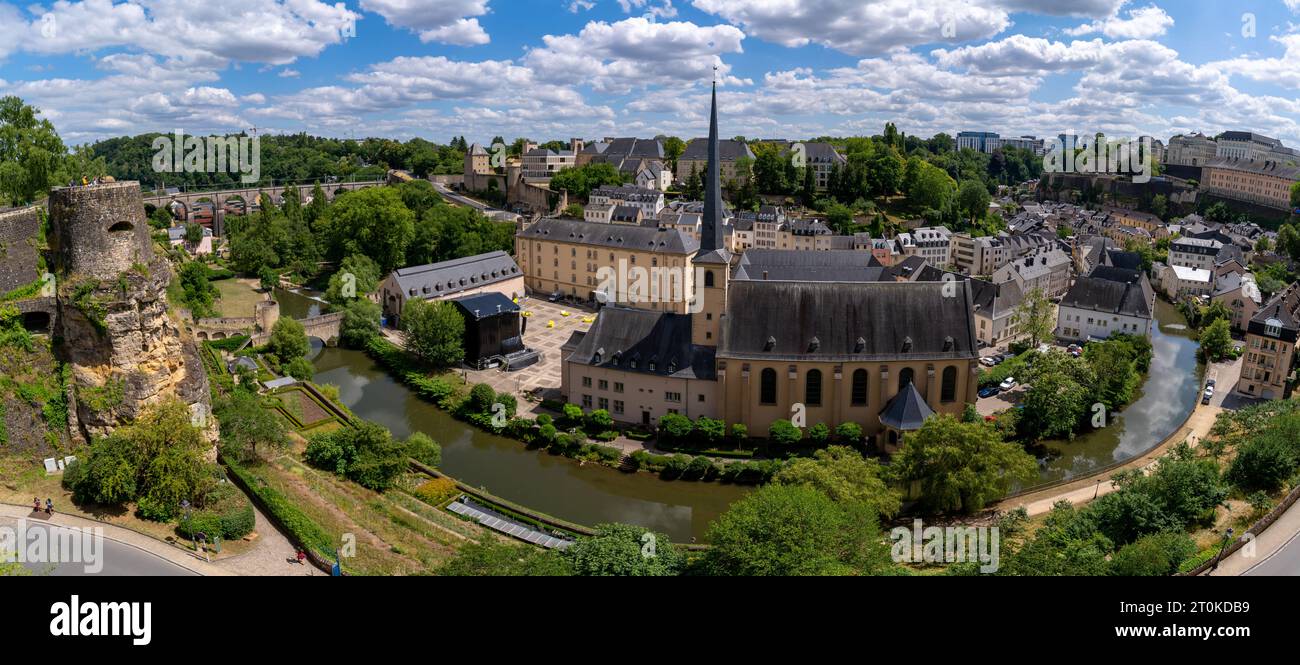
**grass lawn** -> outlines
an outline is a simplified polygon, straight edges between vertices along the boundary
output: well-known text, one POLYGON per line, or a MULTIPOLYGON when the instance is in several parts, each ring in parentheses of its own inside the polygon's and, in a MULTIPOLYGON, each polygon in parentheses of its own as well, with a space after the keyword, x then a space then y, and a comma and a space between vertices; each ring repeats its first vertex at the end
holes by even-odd
MULTIPOLYGON (((355 536, 356 557, 345 561, 345 570, 358 575, 393 575, 426 574, 453 556, 461 545, 478 537, 482 528, 421 503, 398 486, 381 495, 332 474, 308 467, 294 457, 286 455, 272 462, 246 467, 247 471, 283 495, 327 533, 342 538, 343 533, 355 536)), ((402 479, 402 485, 413 485, 424 477, 414 476, 402 479)))
POLYGON ((220 317, 233 318, 250 317, 254 316, 254 308, 257 303, 265 299, 265 294, 258 290, 258 285, 255 280, 240 278, 234 278, 212 282, 221 296, 214 302, 214 308, 220 317))
MULTIPOLYGON (((43 467, 33 466, 32 461, 14 457, 0 458, 0 502, 30 506, 34 497, 39 497, 43 503, 46 498, 52 498, 56 512, 98 521, 124 528, 170 543, 187 550, 191 550, 190 542, 177 534, 175 524, 155 522, 138 518, 134 514, 134 506, 116 507, 106 507, 95 505, 80 506, 73 504, 70 493, 61 487, 62 475, 45 476, 43 467)), ((213 555, 214 561, 248 552, 255 546, 255 541, 222 541, 222 553, 213 555)))

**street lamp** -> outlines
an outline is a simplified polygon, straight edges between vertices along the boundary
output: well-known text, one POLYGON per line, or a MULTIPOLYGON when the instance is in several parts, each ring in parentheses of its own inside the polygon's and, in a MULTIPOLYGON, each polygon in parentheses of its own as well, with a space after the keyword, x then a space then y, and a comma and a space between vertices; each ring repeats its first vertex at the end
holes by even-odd
POLYGON ((1212 571, 1217 569, 1221 561, 1232 536, 1234 532, 1233 528, 1228 528, 1225 533, 1221 549, 1211 569, 1212 571))
POLYGON ((1098 497, 1099 493, 1099 489, 1103 479, 1098 479, 1096 482, 1094 496, 1095 501, 1098 497))
POLYGON ((192 514, 191 509, 191 504, 186 500, 182 500, 180 504, 184 516, 184 520, 188 530, 191 534, 192 544, 195 537, 190 523, 192 514))

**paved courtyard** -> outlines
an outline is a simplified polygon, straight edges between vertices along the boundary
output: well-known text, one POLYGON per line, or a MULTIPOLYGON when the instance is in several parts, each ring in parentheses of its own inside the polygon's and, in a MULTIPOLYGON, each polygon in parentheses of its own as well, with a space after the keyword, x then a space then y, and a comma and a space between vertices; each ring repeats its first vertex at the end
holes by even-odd
POLYGON ((542 299, 528 297, 520 300, 519 304, 525 315, 524 341, 526 346, 541 353, 541 362, 518 371, 504 372, 499 369, 463 372, 470 383, 487 383, 499 392, 508 391, 521 398, 527 393, 540 388, 546 398, 558 398, 561 381, 562 347, 576 331, 588 331, 596 315, 594 309, 563 303, 552 303, 542 299))

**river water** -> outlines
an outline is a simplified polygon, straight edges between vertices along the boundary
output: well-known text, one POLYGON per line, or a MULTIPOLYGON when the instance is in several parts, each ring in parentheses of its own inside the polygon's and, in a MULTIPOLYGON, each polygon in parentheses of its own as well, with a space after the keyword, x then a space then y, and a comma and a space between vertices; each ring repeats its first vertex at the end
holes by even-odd
MULTIPOLYGON (((361 352, 338 348, 323 348, 315 358, 316 382, 339 385, 341 401, 359 417, 382 424, 401 439, 421 430, 443 445, 443 470, 451 476, 516 503, 584 526, 617 521, 662 531, 678 542, 702 541, 710 522, 750 489, 726 484, 660 480, 650 473, 629 474, 528 449, 517 441, 489 434, 461 422, 412 393, 361 352)), ((1041 475, 1036 485, 1087 474, 1091 470, 1143 454, 1177 428, 1196 406, 1203 367, 1198 365, 1197 344, 1175 307, 1160 301, 1156 310, 1160 328, 1154 333, 1152 371, 1139 397, 1110 426, 1068 442, 1049 442, 1048 447, 1056 455, 1040 463, 1041 475)), ((276 291, 284 315, 300 318, 319 314, 320 304, 304 294, 276 291)))

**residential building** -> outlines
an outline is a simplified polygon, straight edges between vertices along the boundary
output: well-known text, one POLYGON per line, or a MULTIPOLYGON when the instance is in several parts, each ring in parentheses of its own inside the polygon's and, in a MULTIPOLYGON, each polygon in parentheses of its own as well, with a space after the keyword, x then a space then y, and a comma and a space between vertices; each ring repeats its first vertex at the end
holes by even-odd
POLYGON ((1051 248, 1012 261, 993 273, 991 282, 998 284, 1013 280, 1024 294, 1040 288, 1049 299, 1065 294, 1070 285, 1072 262, 1069 256, 1061 249, 1051 248))
POLYGON ((1067 341, 1083 341, 1108 338, 1113 334, 1129 334, 1150 336, 1155 308, 1155 292, 1142 272, 1100 265, 1088 276, 1078 278, 1059 304, 1057 337, 1067 341))
POLYGON ((804 142, 798 144, 804 150, 805 166, 813 171, 815 186, 818 191, 826 191, 831 172, 837 168, 842 171, 847 165, 847 160, 832 144, 823 142, 804 142))
POLYGON ((575 150, 557 151, 544 148, 535 148, 524 153, 522 157, 522 177, 529 180, 549 180, 558 172, 576 165, 575 150))
POLYGON ((1162 289, 1170 299, 1178 299, 1189 296, 1198 297, 1212 294, 1214 287, 1214 276, 1212 270, 1181 265, 1170 265, 1161 273, 1162 289))
POLYGON ((1202 134, 1197 133, 1189 135, 1180 135, 1172 137, 1166 151, 1166 164, 1179 166, 1202 167, 1217 158, 1218 147, 1215 140, 1202 134))
POLYGON ((1215 289, 1211 296, 1212 300, 1223 303, 1232 314, 1231 323, 1233 330, 1237 332, 1245 332, 1250 322, 1262 306, 1262 295, 1253 275, 1248 272, 1240 271, 1226 274, 1217 278, 1215 289))
POLYGON ((1247 329, 1245 351, 1241 375, 1237 385, 1237 392, 1246 396, 1265 399, 1279 399, 1287 397, 1289 393, 1288 381, 1295 361, 1297 344, 1300 339, 1300 282, 1292 284, 1276 295, 1251 319, 1247 329))
POLYGON ((641 209, 643 218, 657 217, 665 207, 664 191, 629 185, 615 187, 600 187, 592 191, 589 196, 589 204, 594 205, 629 206, 641 209))
MULTIPOLYGON (((693 170, 702 176, 708 171, 708 141, 704 139, 694 139, 688 143, 685 150, 677 160, 676 177, 679 182, 687 182, 693 170)), ((736 179, 736 161, 743 158, 754 161, 755 155, 746 143, 733 140, 720 140, 719 145, 721 183, 725 186, 736 179)))
POLYGON ((956 139, 956 147, 958 151, 965 149, 971 149, 980 152, 993 152, 987 147, 989 142, 998 140, 1000 138, 997 133, 989 132, 980 132, 962 131, 957 134, 956 139))
POLYGON ((485 293, 498 293, 512 300, 525 295, 525 280, 523 272, 510 255, 503 251, 498 251, 427 265, 406 267, 394 271, 384 278, 377 289, 383 313, 389 324, 395 327, 400 325, 400 318, 406 303, 411 299, 434 300, 446 300, 485 293))
POLYGON ((465 172, 470 174, 487 175, 493 174, 494 170, 491 166, 489 153, 478 143, 474 143, 467 152, 465 158, 465 172))
POLYGON ((1215 266, 1216 259, 1225 245, 1218 241, 1183 237, 1170 243, 1169 254, 1169 262, 1171 266, 1181 266, 1212 271, 1215 266))
POLYGON ((952 244, 952 233, 945 225, 935 227, 921 227, 907 233, 902 233, 897 236, 898 251, 904 258, 912 256, 921 256, 929 263, 936 266, 946 266, 951 262, 952 244))

